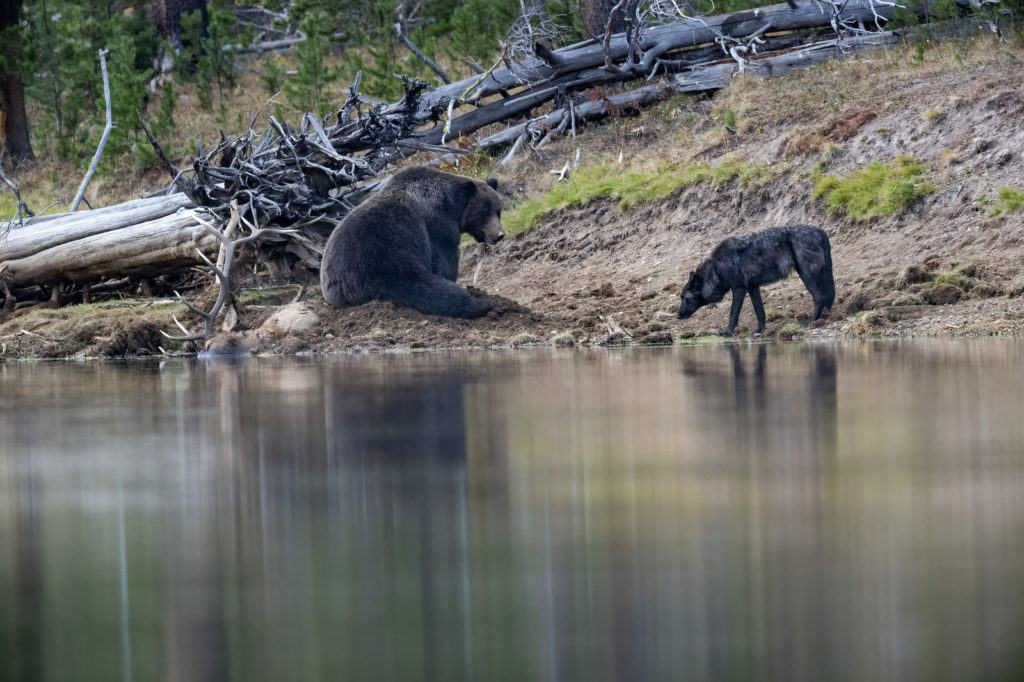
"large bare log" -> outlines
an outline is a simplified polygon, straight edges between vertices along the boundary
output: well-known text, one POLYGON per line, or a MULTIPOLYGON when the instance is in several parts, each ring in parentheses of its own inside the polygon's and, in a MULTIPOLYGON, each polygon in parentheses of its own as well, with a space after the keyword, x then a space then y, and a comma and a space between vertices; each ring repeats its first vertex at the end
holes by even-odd
MULTIPOLYGON (((635 76, 626 76, 621 71, 611 72, 598 66, 564 74, 531 88, 526 88, 509 97, 492 102, 453 119, 445 132, 441 125, 421 134, 420 139, 429 143, 439 143, 444 135, 449 139, 474 132, 486 126, 526 114, 533 109, 555 98, 562 93, 631 80, 635 80, 635 76)), ((734 59, 722 59, 723 51, 718 45, 687 50, 680 58, 665 64, 662 70, 668 73, 682 71, 697 65, 727 63, 737 68, 738 64, 734 59)), ((766 38, 762 50, 766 51, 792 48, 820 35, 819 34, 788 34, 766 38)), ((715 90, 725 86, 722 82, 708 86, 703 90, 715 90)), ((674 56, 671 51, 662 55, 667 59, 674 56)))
MULTIPOLYGON (((838 40, 822 41, 797 50, 788 51, 780 54, 770 54, 744 61, 743 70, 764 78, 785 75, 831 59, 838 59, 854 52, 897 44, 901 38, 893 32, 882 32, 875 34, 847 38, 840 44, 838 40)), ((733 60, 724 60, 714 64, 710 64, 688 70, 675 76, 673 80, 673 88, 680 92, 699 92, 724 88, 740 70, 740 66, 733 60)))
POLYGON ((606 115, 611 108, 626 109, 646 106, 657 100, 666 89, 662 84, 649 84, 639 88, 575 106, 572 111, 567 107, 558 109, 532 120, 513 126, 480 140, 479 147, 486 149, 497 148, 514 142, 522 135, 532 130, 540 132, 558 127, 567 117, 574 115, 577 121, 596 118, 606 115))
POLYGON ((181 209, 191 208, 195 206, 184 194, 174 194, 169 196, 135 200, 109 207, 95 209, 85 212, 49 214, 35 217, 22 223, 11 225, 6 239, 0 242, 0 262, 15 259, 66 243, 72 242, 94 235, 155 220, 175 213, 181 209))
MULTIPOLYGON (((803 0, 795 9, 785 3, 713 17, 690 19, 652 28, 643 37, 640 44, 644 60, 631 71, 632 77, 647 75, 656 60, 672 50, 696 47, 713 42, 721 35, 737 37, 754 33, 770 23, 772 32, 793 31, 830 25, 833 17, 817 2, 803 0)), ((449 100, 473 101, 530 83, 544 82, 564 74, 605 65, 605 52, 602 45, 594 40, 550 52, 551 64, 537 58, 518 63, 512 68, 501 66, 490 71, 484 76, 475 76, 437 88, 423 95, 419 104, 425 109, 447 106, 449 100)), ((842 7, 840 15, 846 21, 872 24, 877 16, 886 20, 891 19, 894 5, 876 0, 851 0, 842 7)), ((611 36, 608 49, 613 60, 620 61, 627 56, 629 49, 625 34, 611 36)))
POLYGON ((66 281, 84 282, 100 278, 128 275, 153 276, 201 263, 196 248, 212 254, 218 243, 195 218, 196 210, 186 196, 178 195, 139 200, 112 207, 85 212, 58 214, 37 218, 18 226, 12 226, 5 240, 0 241, 0 263, 6 268, 10 282, 15 286, 66 281))

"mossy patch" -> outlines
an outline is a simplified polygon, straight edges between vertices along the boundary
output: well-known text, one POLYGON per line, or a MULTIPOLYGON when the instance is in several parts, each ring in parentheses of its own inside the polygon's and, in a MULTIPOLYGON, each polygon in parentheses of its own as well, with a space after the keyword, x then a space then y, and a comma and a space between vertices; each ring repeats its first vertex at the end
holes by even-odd
POLYGON ((1013 212, 1024 208, 1024 191, 1009 187, 1001 187, 998 192, 990 215, 995 216, 1000 214, 1013 212))
POLYGON ((741 160, 732 158, 715 167, 705 164, 664 164, 653 170, 626 170, 615 164, 606 164, 579 169, 567 182, 558 184, 547 195, 523 202, 506 212, 502 221, 507 234, 516 234, 533 227, 544 213, 570 207, 581 207, 596 199, 604 198, 616 201, 623 212, 635 205, 668 197, 678 190, 700 183, 708 183, 719 186, 737 179, 743 186, 761 186, 774 177, 778 171, 768 166, 744 164, 741 160))
POLYGON ((244 305, 279 305, 292 301, 298 292, 298 289, 292 285, 250 289, 246 290, 234 297, 236 301, 244 305))
POLYGON ((158 353, 160 344, 170 348, 177 346, 158 333, 161 329, 172 331, 176 329, 171 315, 187 315, 187 309, 178 302, 160 304, 138 299, 122 300, 73 305, 55 309, 39 307, 26 312, 19 312, 16 317, 0 323, 1 358, 35 357, 68 357, 78 354, 93 357, 102 356, 109 357, 132 356, 158 353))
POLYGON ((889 165, 875 162, 853 172, 848 178, 842 179, 831 176, 824 177, 815 186, 812 195, 815 199, 824 198, 829 213, 845 215, 859 221, 905 211, 917 200, 934 192, 936 187, 922 179, 926 168, 911 156, 902 156, 889 165))
POLYGON ((552 342, 555 347, 564 348, 573 347, 576 343, 575 335, 571 331, 566 331, 557 334, 552 338, 552 342))
POLYGON ((690 336, 680 335, 675 339, 675 343, 682 345, 713 345, 724 344, 733 342, 733 337, 727 337, 716 334, 702 334, 704 335, 690 336))
POLYGON ((807 328, 803 325, 792 320, 783 326, 778 333, 778 335, 784 338, 803 337, 807 332, 807 328))
POLYGON ((520 347, 538 344, 540 339, 528 332, 517 334, 511 341, 511 345, 514 347, 520 347))

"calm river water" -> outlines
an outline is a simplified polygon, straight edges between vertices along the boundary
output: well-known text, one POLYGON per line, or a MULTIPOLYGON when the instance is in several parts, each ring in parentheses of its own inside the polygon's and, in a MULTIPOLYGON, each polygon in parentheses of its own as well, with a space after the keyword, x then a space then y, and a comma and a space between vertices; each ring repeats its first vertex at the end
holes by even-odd
POLYGON ((630 350, 379 355, 300 360, 0 364, 0 680, 362 681, 843 680, 1024 680, 1024 343, 992 339, 630 350))

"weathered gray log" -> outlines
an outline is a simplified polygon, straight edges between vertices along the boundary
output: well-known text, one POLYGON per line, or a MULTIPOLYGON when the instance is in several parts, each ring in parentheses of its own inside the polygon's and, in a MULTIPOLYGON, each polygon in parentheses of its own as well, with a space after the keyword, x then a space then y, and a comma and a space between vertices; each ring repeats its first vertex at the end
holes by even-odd
MULTIPOLYGON (((584 69, 563 75, 529 89, 525 89, 509 97, 485 105, 453 119, 445 135, 443 126, 438 126, 421 134, 421 139, 428 143, 439 143, 444 135, 447 140, 455 139, 462 135, 467 135, 483 127, 519 116, 557 97, 560 92, 566 92, 637 79, 622 72, 611 72, 602 67, 584 69)), ((708 48, 696 48, 685 51, 675 63, 665 65, 663 71, 669 73, 687 68, 688 64, 721 62, 723 53, 718 45, 708 48)), ((774 36, 766 39, 762 51, 791 47, 815 36, 789 34, 782 36, 774 36)), ((669 51, 661 54, 668 60, 675 56, 669 51)), ((720 89, 722 84, 707 89, 720 89)), ((736 67, 738 62, 727 60, 736 67)))
MULTIPOLYGON (((606 115, 609 108, 626 108, 647 106, 657 100, 665 89, 665 85, 651 84, 633 90, 613 95, 603 99, 574 106, 574 114, 577 120, 595 118, 606 115)), ((480 141, 479 146, 484 149, 490 149, 512 143, 529 129, 541 131, 557 127, 570 113, 568 107, 558 109, 536 119, 513 126, 480 141)))
POLYGON ((128 275, 158 275, 200 263, 196 247, 207 253, 214 253, 218 243, 195 218, 196 210, 183 194, 138 200, 111 207, 84 212, 58 214, 40 217, 11 228, 6 238, 0 242, 0 267, 6 267, 14 286, 68 281, 83 282, 98 278, 128 275))
MULTIPOLYGON (((840 45, 838 40, 825 41, 780 54, 765 55, 745 61, 744 71, 759 77, 768 78, 795 72, 832 59, 840 59, 854 52, 894 45, 900 42, 901 38, 893 32, 882 32, 869 35, 845 38, 840 45)), ((673 80, 673 88, 680 92, 700 92, 723 88, 739 73, 739 66, 734 60, 724 60, 717 63, 702 66, 676 75, 673 80)))
MULTIPOLYGON (((644 54, 644 63, 639 65, 632 77, 643 75, 653 67, 654 61, 669 51, 711 43, 720 35, 739 37, 751 34, 763 28, 766 23, 771 22, 771 32, 791 31, 831 25, 832 16, 821 5, 804 0, 794 9, 785 3, 723 15, 682 21, 653 28, 644 35, 641 48, 644 54)), ((601 44, 589 41, 580 45, 553 51, 553 65, 536 58, 517 64, 514 72, 505 66, 494 69, 484 77, 475 76, 440 87, 422 95, 419 102, 422 111, 430 111, 452 99, 475 100, 530 83, 547 81, 564 74, 601 66, 605 63, 605 53, 601 44)), ((840 17, 846 20, 871 24, 876 16, 889 20, 894 8, 869 0, 850 0, 844 7, 840 17)), ((623 33, 611 37, 609 48, 612 59, 618 62, 627 57, 628 45, 623 33)))
MULTIPOLYGON (((681 91, 714 90, 729 82, 720 77, 738 64, 735 60, 721 58, 724 50, 713 41, 724 36, 740 38, 754 34, 761 34, 761 52, 788 47, 803 40, 823 37, 812 29, 832 28, 833 15, 815 3, 808 3, 793 10, 787 3, 714 17, 681 21, 649 30, 643 38, 640 62, 618 64, 612 69, 606 68, 603 46, 597 43, 586 43, 556 51, 544 50, 545 61, 533 59, 518 63, 513 71, 506 67, 497 68, 484 77, 477 76, 435 89, 420 96, 420 106, 437 106, 448 98, 476 102, 495 93, 531 84, 511 96, 470 111, 420 134, 422 141, 433 144, 467 135, 488 125, 526 114, 534 108, 555 98, 557 94, 601 85, 627 81, 649 76, 660 62, 662 72, 668 73, 694 66, 716 65, 709 73, 714 75, 703 88, 697 79, 681 91)), ((886 20, 892 17, 893 7, 868 0, 849 0, 840 15, 844 21, 871 24, 877 19, 886 20)), ((609 46, 613 59, 624 59, 628 52, 625 35, 612 36, 609 46)), ((847 37, 843 42, 857 45, 868 36, 847 37)))

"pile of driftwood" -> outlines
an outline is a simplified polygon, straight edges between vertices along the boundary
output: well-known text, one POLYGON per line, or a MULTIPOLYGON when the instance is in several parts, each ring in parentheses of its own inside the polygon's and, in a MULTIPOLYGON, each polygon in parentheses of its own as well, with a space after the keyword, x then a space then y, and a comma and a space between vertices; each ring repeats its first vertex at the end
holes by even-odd
POLYGON ((546 136, 574 131, 578 122, 603 115, 612 107, 643 106, 667 91, 704 92, 724 87, 732 76, 744 70, 768 77, 897 39, 883 28, 895 5, 881 0, 852 0, 842 3, 812 0, 792 0, 788 3, 715 17, 685 18, 555 50, 534 43, 534 56, 514 63, 506 59, 470 78, 431 89, 425 83, 405 79, 405 96, 395 104, 376 103, 360 94, 358 79, 341 108, 326 121, 307 113, 295 129, 270 117, 268 130, 223 140, 209 153, 198 147, 190 168, 180 170, 164 153, 158 141, 149 135, 173 181, 174 194, 83 213, 34 218, 0 227, 0 292, 9 311, 17 298, 59 298, 58 293, 110 288, 127 277, 150 278, 200 265, 225 244, 220 235, 211 234, 210 223, 221 230, 232 221, 232 204, 239 214, 237 240, 253 241, 267 253, 316 270, 325 239, 335 221, 384 179, 381 175, 398 159, 419 152, 456 154, 446 143, 502 122, 505 127, 475 140, 483 148, 533 143, 546 136), (596 100, 580 94, 593 86, 639 81, 640 87, 596 100), (534 110, 554 100, 556 106, 534 118, 534 110))
POLYGON ((374 180, 398 159, 423 151, 449 151, 418 139, 417 132, 424 124, 438 121, 444 112, 442 105, 424 106, 421 101, 428 84, 403 77, 405 95, 397 104, 385 105, 366 99, 359 92, 358 76, 331 124, 309 113, 303 115, 298 130, 268 115, 268 130, 257 135, 251 126, 245 135, 229 140, 222 134, 220 145, 205 154, 200 147, 187 172, 180 171, 168 157, 143 119, 143 128, 174 181, 172 185, 196 206, 208 209, 220 223, 228 224, 233 201, 246 225, 289 229, 287 236, 269 232, 264 240, 287 243, 287 251, 312 270, 318 268, 322 245, 331 225, 330 220, 344 215, 377 185, 364 181, 374 180))

